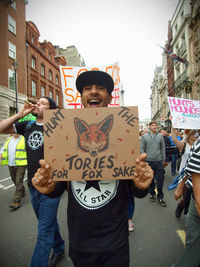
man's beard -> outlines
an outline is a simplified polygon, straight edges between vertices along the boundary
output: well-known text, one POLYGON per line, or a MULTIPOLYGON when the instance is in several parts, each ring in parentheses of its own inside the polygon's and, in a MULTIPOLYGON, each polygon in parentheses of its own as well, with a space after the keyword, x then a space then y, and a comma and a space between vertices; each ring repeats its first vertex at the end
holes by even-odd
POLYGON ((32 115, 36 117, 38 116, 38 113, 32 112, 31 113, 32 115))

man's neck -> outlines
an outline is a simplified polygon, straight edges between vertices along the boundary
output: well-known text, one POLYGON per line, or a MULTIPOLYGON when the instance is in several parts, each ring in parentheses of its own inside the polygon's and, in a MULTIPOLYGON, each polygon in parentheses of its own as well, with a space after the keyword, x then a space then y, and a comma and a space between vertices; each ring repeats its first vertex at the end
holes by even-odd
POLYGON ((38 124, 43 124, 43 118, 38 118, 37 116, 36 121, 38 124))

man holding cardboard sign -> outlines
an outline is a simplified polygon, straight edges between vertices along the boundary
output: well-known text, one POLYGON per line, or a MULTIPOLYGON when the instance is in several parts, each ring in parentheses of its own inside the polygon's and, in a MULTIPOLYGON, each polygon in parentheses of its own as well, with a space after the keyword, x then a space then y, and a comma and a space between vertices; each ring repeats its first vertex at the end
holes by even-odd
MULTIPOLYGON (((145 161, 147 154, 142 154, 137 158, 136 163, 131 180, 116 180, 102 179, 102 181, 86 181, 82 179, 81 181, 59 182, 54 181, 50 173, 51 169, 49 164, 43 160, 40 161, 41 167, 32 179, 33 185, 42 193, 46 194, 50 197, 55 197, 60 196, 68 187, 68 212, 69 244, 69 254, 75 267, 91 266, 98 266, 129 267, 129 261, 128 224, 128 191, 131 190, 131 193, 140 198, 145 197, 148 192, 148 188, 153 178, 153 171, 145 161)), ((100 108, 107 107, 112 99, 111 93, 114 87, 114 83, 110 75, 101 71, 86 71, 78 76, 76 82, 76 86, 81 95, 82 104, 86 108, 100 108)), ((101 120, 98 125, 87 125, 85 121, 76 119, 75 124, 77 128, 78 135, 81 135, 79 146, 94 158, 106 145, 106 138, 102 138, 111 130, 113 117, 108 115, 105 120, 101 120), (94 142, 87 142, 92 138, 94 142), (90 149, 93 143, 94 148, 90 149)), ((105 163, 106 157, 100 159, 102 168, 106 165, 112 168, 113 158, 107 156, 107 163, 105 163)), ((94 170, 98 161, 94 160, 93 166, 94 170)), ((89 167, 89 160, 83 163, 89 167)))

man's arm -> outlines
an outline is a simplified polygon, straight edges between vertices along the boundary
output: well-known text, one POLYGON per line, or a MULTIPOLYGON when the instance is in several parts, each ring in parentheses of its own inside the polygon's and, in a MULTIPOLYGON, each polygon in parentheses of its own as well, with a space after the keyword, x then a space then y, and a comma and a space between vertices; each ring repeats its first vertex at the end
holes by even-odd
POLYGON ((165 158, 165 143, 164 138, 165 137, 161 136, 161 154, 162 160, 164 163, 166 159, 165 158))
POLYGON ((194 195, 196 206, 197 211, 199 216, 200 216, 200 174, 196 173, 192 173, 192 179, 193 189, 194 195))
POLYGON ((184 142, 179 140, 180 139, 177 139, 176 131, 172 126, 171 128, 171 134, 172 140, 180 152, 182 151, 184 144, 184 142))
POLYGON ((34 110, 35 105, 31 104, 25 104, 21 111, 20 111, 16 114, 8 118, 1 121, 0 124, 0 133, 14 133, 15 131, 13 125, 15 122, 32 112, 33 108, 34 110))
POLYGON ((176 190, 175 191, 174 196, 176 200, 180 199, 182 197, 183 193, 183 188, 185 183, 187 179, 187 175, 178 185, 176 190))

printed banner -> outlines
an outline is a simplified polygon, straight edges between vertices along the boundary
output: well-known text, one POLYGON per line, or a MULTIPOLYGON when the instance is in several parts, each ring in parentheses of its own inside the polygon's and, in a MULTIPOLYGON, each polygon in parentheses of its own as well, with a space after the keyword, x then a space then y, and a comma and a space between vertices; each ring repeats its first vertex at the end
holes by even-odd
POLYGON ((104 71, 111 75, 114 81, 114 89, 112 95, 112 103, 108 106, 120 106, 120 91, 121 87, 120 82, 120 69, 118 61, 117 63, 110 65, 106 66, 90 67, 84 66, 80 67, 68 66, 60 66, 61 82, 62 85, 64 108, 82 108, 81 99, 80 93, 77 90, 75 84, 76 79, 78 75, 85 71, 92 70, 99 70, 104 71))
POLYGON ((49 164, 51 168, 51 178, 58 181, 75 180, 83 181, 86 180, 107 180, 132 179, 136 165, 135 160, 140 153, 139 144, 139 132, 138 107, 106 107, 104 108, 74 109, 44 110, 44 153, 45 159, 49 164))
POLYGON ((185 129, 200 129, 200 101, 180 98, 168 97, 168 101, 172 118, 172 124, 174 128, 185 129))

